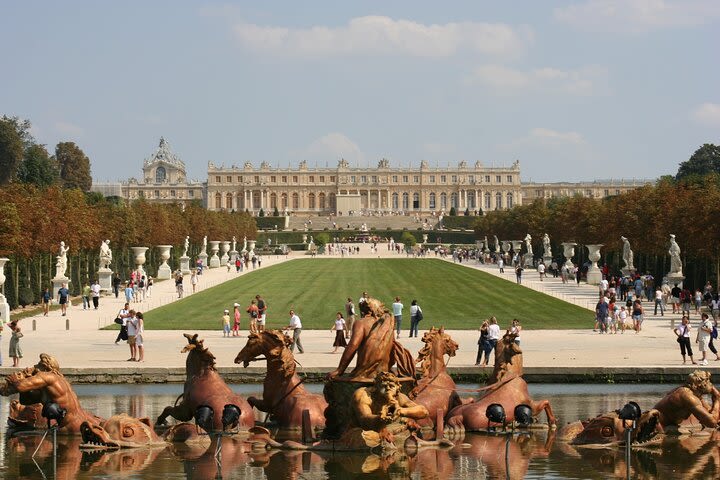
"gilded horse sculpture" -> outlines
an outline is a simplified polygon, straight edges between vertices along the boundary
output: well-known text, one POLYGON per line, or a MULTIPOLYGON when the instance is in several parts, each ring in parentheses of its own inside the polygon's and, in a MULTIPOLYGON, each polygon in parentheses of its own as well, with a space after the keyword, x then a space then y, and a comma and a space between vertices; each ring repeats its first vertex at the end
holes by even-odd
POLYGON ((268 412, 281 429, 298 429, 302 427, 303 410, 308 410, 312 427, 325 427, 324 411, 328 404, 322 395, 309 393, 302 384, 302 381, 296 373, 296 364, 294 356, 288 347, 292 344, 292 339, 285 335, 279 330, 268 330, 258 333, 251 333, 245 346, 236 356, 234 363, 247 367, 251 361, 263 354, 266 360, 267 369, 262 398, 248 397, 249 404, 261 411, 268 412))

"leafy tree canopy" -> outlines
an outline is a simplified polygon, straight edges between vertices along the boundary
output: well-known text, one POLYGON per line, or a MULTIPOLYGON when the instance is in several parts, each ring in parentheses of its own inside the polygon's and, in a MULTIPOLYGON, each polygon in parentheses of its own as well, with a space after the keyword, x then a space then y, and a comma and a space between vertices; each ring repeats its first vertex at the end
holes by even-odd
POLYGON ((720 146, 712 144, 705 144, 696 150, 689 160, 681 163, 676 176, 677 181, 693 176, 702 176, 711 173, 720 173, 720 146))
POLYGON ((42 188, 55 184, 59 178, 58 167, 56 163, 49 155, 46 149, 43 145, 33 144, 26 149, 24 158, 18 169, 17 178, 20 182, 32 184, 42 188))
POLYGON ((23 158, 24 149, 23 140, 18 130, 17 125, 18 120, 3 116, 0 120, 0 185, 8 183, 16 178, 18 168, 23 158))
POLYGON ((92 179, 90 169, 90 160, 78 146, 72 142, 61 142, 56 147, 55 158, 59 165, 63 187, 71 189, 77 188, 83 191, 89 191, 92 185, 92 179))

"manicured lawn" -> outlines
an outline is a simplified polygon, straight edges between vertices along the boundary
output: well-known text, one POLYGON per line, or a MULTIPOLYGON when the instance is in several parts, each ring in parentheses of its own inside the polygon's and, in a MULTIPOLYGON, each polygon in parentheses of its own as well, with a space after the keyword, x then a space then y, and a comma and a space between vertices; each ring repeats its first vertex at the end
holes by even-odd
POLYGON ((295 260, 259 270, 146 313, 145 324, 147 329, 209 330, 220 329, 223 309, 231 310, 234 302, 241 304, 241 328, 247 330, 248 316, 245 310, 256 294, 261 294, 268 304, 268 329, 287 326, 288 312, 292 307, 300 315, 305 329, 330 329, 337 311, 343 311, 347 296, 357 302, 364 290, 390 307, 395 296, 399 295, 405 307, 402 328, 409 329, 409 308, 412 299, 417 299, 424 313, 420 329, 443 325, 452 329, 477 329, 484 318, 495 314, 502 328, 506 328, 514 317, 520 319, 524 328, 534 329, 543 328, 587 328, 592 323, 592 312, 476 270, 433 259, 333 259, 317 258, 295 260))

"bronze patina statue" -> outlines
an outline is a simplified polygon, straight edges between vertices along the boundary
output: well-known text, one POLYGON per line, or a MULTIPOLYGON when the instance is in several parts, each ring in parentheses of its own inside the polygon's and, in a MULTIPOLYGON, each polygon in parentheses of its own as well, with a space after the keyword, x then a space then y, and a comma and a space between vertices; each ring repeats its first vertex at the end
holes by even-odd
POLYGON ((720 421, 720 392, 712 385, 710 372, 697 370, 689 374, 685 385, 675 388, 656 404, 654 408, 659 411, 659 421, 662 427, 678 426, 689 423, 688 427, 693 425, 692 417, 698 421, 702 427, 717 428, 720 421), (709 394, 712 398, 712 405, 708 405, 701 396, 709 394))
POLYGON ((6 376, 4 385, 0 386, 0 394, 8 396, 19 392, 19 400, 13 400, 10 406, 9 423, 18 427, 33 428, 46 428, 45 420, 41 418, 42 403, 53 402, 66 410, 66 416, 58 423, 59 428, 58 433, 74 435, 80 434, 80 427, 83 422, 96 425, 100 423, 102 419, 84 410, 81 406, 77 396, 69 383, 60 371, 59 364, 55 358, 49 354, 41 353, 39 363, 22 371, 6 376))
POLYGON ((281 429, 298 429, 302 427, 302 416, 304 410, 309 410, 311 427, 325 427, 324 409, 328 406, 322 395, 312 394, 306 390, 296 372, 296 366, 294 357, 288 346, 292 343, 291 339, 279 330, 266 330, 257 334, 251 333, 245 346, 237 355, 234 362, 247 367, 251 361, 262 355, 266 358, 267 369, 262 398, 248 397, 249 404, 261 411, 270 413, 281 429))

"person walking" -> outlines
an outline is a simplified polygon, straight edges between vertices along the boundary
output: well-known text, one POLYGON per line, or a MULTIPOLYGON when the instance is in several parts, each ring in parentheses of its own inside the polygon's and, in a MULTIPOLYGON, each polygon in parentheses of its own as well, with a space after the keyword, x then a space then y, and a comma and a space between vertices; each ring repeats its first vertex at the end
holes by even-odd
POLYGON ((640 298, 636 298, 632 306, 632 312, 633 326, 636 332, 636 334, 640 332, 642 328, 644 310, 640 298))
POLYGON ((423 318, 423 313, 421 307, 417 303, 417 302, 414 298, 411 303, 410 312, 410 319, 411 323, 409 336, 413 338, 413 332, 415 337, 419 336, 418 335, 418 329, 419 323, 423 318))
POLYGON ((707 352, 711 340, 712 328, 712 323, 709 319, 707 313, 702 313, 701 320, 697 333, 696 342, 702 355, 702 357, 699 362, 700 365, 708 365, 707 356, 707 352))
MULTIPOLYGON (((487 339, 488 343, 487 347, 488 347, 490 352, 495 351, 496 346, 501 337, 500 332, 500 328, 498 324, 495 316, 491 316, 488 323, 488 335, 487 339)), ((488 362, 488 354, 486 353, 485 362, 486 366, 488 362)))
POLYGON ((521 284, 522 282, 522 274, 523 270, 522 266, 518 263, 515 269, 516 276, 516 280, 517 284, 521 284))
POLYGON ((546 268, 544 263, 542 262, 540 262, 538 266, 538 270, 540 282, 541 280, 542 282, 545 276, 545 270, 546 268))
POLYGON ((345 306, 347 327, 345 331, 346 339, 350 339, 352 327, 355 320, 355 309, 354 304, 351 297, 348 297, 345 306))
POLYGON ((479 327, 480 335, 478 342, 478 351, 476 357, 476 361, 475 366, 480 366, 484 367, 488 365, 489 355, 492 349, 488 340, 488 330, 489 324, 488 320, 484 320, 480 328, 479 327), (484 363, 482 360, 484 355, 484 363))
POLYGON ((680 325, 673 330, 677 337, 677 341, 680 345, 680 349, 683 360, 683 364, 686 364, 686 353, 693 365, 698 363, 694 361, 690 340, 690 332, 691 328, 688 316, 683 316, 680 325))
POLYGON ((714 298, 712 299, 711 304, 710 306, 713 319, 716 321, 720 318, 720 294, 715 294, 714 298))
POLYGON ((607 321, 609 304, 605 301, 605 297, 601 295, 596 305, 595 311, 596 315, 596 319, 594 331, 598 329, 600 333, 607 333, 607 321))
POLYGON ((97 310, 99 307, 99 301, 101 288, 99 282, 95 279, 93 283, 91 286, 91 294, 94 310, 97 310))
POLYGON ((258 312, 257 301, 253 299, 250 306, 248 307, 247 312, 250 318, 250 322, 249 327, 250 333, 258 333, 257 323, 257 319, 259 314, 258 312))
POLYGON ((499 269, 499 273, 504 273, 504 261, 502 258, 498 258, 497 264, 499 269))
POLYGON ((661 316, 665 316, 664 315, 663 293, 660 286, 658 286, 655 291, 654 309, 654 313, 655 317, 657 315, 658 307, 660 307, 661 316))
POLYGON ((196 270, 193 270, 191 274, 191 279, 192 293, 195 293, 196 291, 197 286, 198 282, 198 274, 196 270))
POLYGON ((241 316, 240 311, 240 306, 238 303, 234 303, 234 320, 232 330, 232 336, 234 337, 238 337, 239 335, 240 323, 241 316))
POLYGON ((293 342, 290 346, 291 353, 295 351, 294 350, 295 346, 297 346, 299 355, 305 352, 304 351, 300 337, 302 330, 302 324, 299 316, 295 314, 294 309, 289 311, 290 318, 289 325, 282 330, 293 330, 293 342))
MULTIPOLYGON (((178 297, 179 298, 183 298, 184 292, 183 280, 183 276, 181 272, 178 271, 178 272, 175 278, 175 284, 178 297)), ((194 289, 194 284, 193 287, 194 289)))
POLYGON ((137 351, 138 356, 135 362, 144 362, 144 317, 142 312, 137 312, 135 316, 135 325, 136 331, 135 340, 135 344, 137 351))
POLYGON ((52 300, 52 296, 50 293, 49 288, 45 288, 42 297, 43 315, 48 317, 51 302, 52 300))
POLYGON ((396 332, 396 338, 399 338, 400 336, 402 317, 402 312, 404 305, 400 301, 400 297, 396 296, 393 305, 392 303, 393 314, 395 322, 396 332))
POLYGON ((66 316, 69 299, 69 291, 66 284, 62 284, 62 287, 58 291, 58 302, 61 307, 61 316, 66 316))
POLYGON ((335 337, 333 345, 334 349, 331 353, 338 353, 338 348, 345 348, 347 344, 344 333, 346 327, 345 320, 341 312, 337 312, 333 327, 331 328, 331 332, 334 331, 335 333, 335 337))
POLYGON ((259 333, 265 330, 266 316, 266 312, 268 307, 266 302, 264 300, 260 295, 256 295, 258 313, 257 320, 257 329, 259 333))
POLYGON ((119 331, 115 341, 115 345, 119 345, 119 341, 128 339, 127 326, 127 320, 129 317, 129 303, 125 303, 123 308, 119 310, 117 317, 123 321, 120 324, 120 331, 119 331))
POLYGON ((124 291, 127 304, 128 304, 133 301, 133 289, 129 281, 126 281, 124 291))
POLYGON ((23 336, 21 329, 16 321, 12 321, 9 325, 10 330, 12 331, 11 338, 9 344, 9 355, 13 360, 13 367, 19 367, 20 360, 23 356, 22 349, 21 350, 20 340, 23 336))
MULTIPOLYGON (((714 340, 718 338, 717 320, 713 319, 711 322, 712 328, 708 347, 710 351, 716 355, 716 361, 720 361, 720 356, 718 353, 718 351, 714 345, 714 340)), ((702 314, 706 317, 707 317, 707 314, 702 314)))
POLYGON ((229 310, 225 309, 222 317, 223 337, 229 337, 230 335, 230 319, 229 310))
POLYGON ((81 297, 82 295, 83 309, 84 310, 86 310, 90 308, 91 287, 89 283, 89 282, 86 281, 83 287, 81 297))
POLYGON ((115 297, 116 298, 118 298, 121 285, 122 285, 122 281, 120 278, 119 273, 116 273, 114 277, 113 276, 112 284, 115 297))
POLYGON ((129 313, 126 324, 128 334, 128 338, 127 342, 129 346, 131 357, 126 361, 136 361, 137 355, 136 339, 137 329, 136 314, 135 310, 130 310, 129 313))
POLYGON ((150 298, 152 294, 152 289, 154 284, 154 280, 152 276, 148 276, 146 287, 146 289, 147 297, 150 298))

